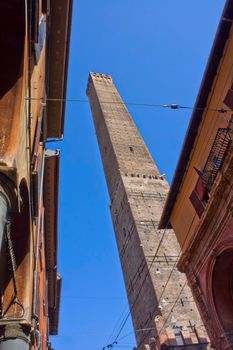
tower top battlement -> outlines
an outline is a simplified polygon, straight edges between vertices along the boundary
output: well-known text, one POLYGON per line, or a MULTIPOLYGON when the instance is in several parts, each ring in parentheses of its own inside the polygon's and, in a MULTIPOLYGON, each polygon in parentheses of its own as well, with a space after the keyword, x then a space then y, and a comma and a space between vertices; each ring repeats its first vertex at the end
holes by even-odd
POLYGON ((89 74, 87 87, 86 91, 86 95, 89 96, 89 93, 90 85, 93 80, 98 81, 105 81, 112 82, 112 76, 108 74, 94 72, 90 72, 89 74))

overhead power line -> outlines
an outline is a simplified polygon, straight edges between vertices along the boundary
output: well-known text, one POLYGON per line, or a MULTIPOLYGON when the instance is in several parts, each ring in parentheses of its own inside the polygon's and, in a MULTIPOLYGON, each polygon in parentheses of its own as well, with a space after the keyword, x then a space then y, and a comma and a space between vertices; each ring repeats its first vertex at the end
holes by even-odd
POLYGON ((166 227, 163 232, 162 236, 155 253, 153 257, 153 259, 148 269, 144 278, 137 294, 132 305, 131 306, 129 311, 125 317, 113 342, 102 348, 103 350, 108 349, 108 346, 110 346, 110 348, 114 347, 118 342, 118 340, 129 318, 133 309, 134 308, 139 297, 141 293, 143 287, 153 265, 157 254, 161 246, 165 236, 167 229, 166 227))
POLYGON ((63 295, 63 298, 72 299, 76 299, 81 300, 85 299, 90 300, 121 300, 125 298, 123 297, 106 296, 83 296, 67 295, 63 295))
MULTIPOLYGON (((202 111, 206 110, 210 111, 217 112, 224 114, 228 112, 232 112, 233 111, 229 110, 223 108, 215 109, 204 107, 187 106, 179 104, 173 103, 165 104, 143 103, 136 102, 108 101, 99 101, 100 103, 105 104, 126 105, 132 106, 147 107, 166 109, 177 110, 183 109, 194 110, 198 110, 202 111)), ((43 103, 49 102, 80 103, 88 103, 90 102, 86 99, 74 99, 68 98, 64 99, 56 98, 36 98, 30 97, 32 98, 25 98, 25 100, 36 101, 40 101, 43 103)))
MULTIPOLYGON (((158 301, 158 306, 162 298, 164 292, 168 284, 168 283, 172 277, 172 275, 176 268, 176 265, 182 253, 184 245, 185 245, 192 223, 188 231, 185 236, 184 241, 181 247, 178 255, 175 262, 174 263, 165 285, 163 288, 162 293, 158 301)), ((108 345, 114 345, 111 347, 115 347, 116 343, 122 339, 123 338, 118 339, 123 330, 130 315, 133 308, 134 307, 141 292, 142 287, 145 281, 144 279, 141 287, 129 312, 126 316, 125 319, 122 324, 114 341, 110 344, 108 345)), ((169 318, 180 297, 180 296, 187 284, 187 281, 185 281, 176 299, 171 307, 170 311, 163 324, 161 330, 160 328, 159 336, 166 325, 169 318)), ((160 246, 161 245, 167 231, 167 227, 166 227, 163 232, 159 245, 157 248, 155 253, 151 264, 146 275, 149 273, 153 265, 156 256, 160 246)), ((145 336, 138 345, 139 347, 141 344, 145 339, 145 336)), ((192 222, 194 221, 195 217, 194 217, 192 222)))

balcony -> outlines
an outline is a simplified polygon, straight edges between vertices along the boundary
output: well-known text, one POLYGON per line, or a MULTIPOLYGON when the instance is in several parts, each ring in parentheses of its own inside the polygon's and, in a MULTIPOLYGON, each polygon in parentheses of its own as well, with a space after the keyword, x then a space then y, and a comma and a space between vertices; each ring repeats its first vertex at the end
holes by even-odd
POLYGON ((195 168, 199 176, 197 183, 189 198, 195 210, 199 217, 201 217, 205 209, 206 204, 209 199, 209 194, 211 190, 217 175, 222 166, 223 163, 229 148, 232 141, 231 136, 232 130, 229 123, 229 126, 226 128, 222 128, 218 129, 217 133, 205 165, 203 171, 199 171, 199 170, 195 168))
POLYGON ((228 126, 228 128, 222 128, 218 129, 215 139, 208 157, 207 161, 203 170, 201 176, 202 181, 207 191, 210 192, 216 177, 223 163, 228 150, 230 145, 232 141, 231 136, 231 130, 228 126))

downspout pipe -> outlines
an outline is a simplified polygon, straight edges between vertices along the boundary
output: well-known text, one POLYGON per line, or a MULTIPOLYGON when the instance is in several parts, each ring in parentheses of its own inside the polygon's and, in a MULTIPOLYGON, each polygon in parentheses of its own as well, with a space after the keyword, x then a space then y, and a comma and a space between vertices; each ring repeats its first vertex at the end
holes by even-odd
POLYGON ((1 303, 3 292, 3 286, 1 282, 1 281, 5 281, 4 280, 6 265, 6 251, 5 232, 5 228, 7 221, 9 209, 9 205, 8 200, 6 196, 1 190, 1 187, 0 190, 0 298, 0 315, 2 312, 2 307, 1 303))
POLYGON ((3 350, 29 350, 29 343, 22 339, 17 338, 15 339, 7 339, 3 341, 1 341, 0 345, 0 349, 3 350))
POLYGON ((3 192, 0 186, 0 314, 1 316, 3 311, 2 308, 2 298, 4 291, 4 285, 6 266, 6 247, 5 232, 5 228, 7 221, 9 209, 9 203, 7 198, 3 192))
MULTIPOLYGON (((0 324, 0 350, 29 350, 30 329, 26 329, 25 326, 19 324, 15 322, 10 323, 2 325, 0 324)), ((6 254, 5 231, 7 222, 9 215, 10 209, 9 204, 9 200, 0 187, 0 295, 1 299, 4 292, 3 287, 1 283, 4 279, 6 268, 6 254)))
POLYGON ((0 338, 0 350, 30 350, 30 335, 31 327, 25 327, 25 326, 15 322, 13 322, 5 325, 6 326, 1 327, 0 338))

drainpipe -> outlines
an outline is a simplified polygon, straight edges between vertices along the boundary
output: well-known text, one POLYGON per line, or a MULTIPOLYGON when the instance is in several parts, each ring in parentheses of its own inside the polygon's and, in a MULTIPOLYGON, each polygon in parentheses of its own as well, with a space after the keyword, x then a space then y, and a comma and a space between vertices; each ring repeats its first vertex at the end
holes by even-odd
MULTIPOLYGON (((2 326, 0 322, 0 350, 29 350, 30 330, 29 328, 25 326, 12 321, 7 324, 5 322, 2 326)), ((2 298, 3 292, 3 285, 1 285, 1 281, 4 281, 5 277, 6 265, 6 253, 5 232, 5 228, 7 221, 9 213, 9 201, 7 197, 0 188, 0 299, 0 303, 2 298)), ((3 306, 0 304, 1 310, 3 306)), ((2 312, 0 309, 0 316, 2 312)))
POLYGON ((11 323, 6 324, 3 326, 1 326, 0 333, 0 350, 30 350, 30 335, 31 327, 19 324, 20 323, 13 322, 11 323))
MULTIPOLYGON (((5 227, 7 220, 9 208, 7 197, 1 192, 1 188, 0 190, 0 281, 4 280, 5 271, 6 259, 6 255, 5 236, 5 227)), ((3 293, 3 287, 1 283, 0 284, 0 295, 4 294, 3 293)), ((0 315, 2 312, 1 297, 0 302, 0 315)))
POLYGON ((7 340, 1 343, 0 345, 0 349, 3 350, 29 350, 29 345, 22 340, 20 339, 17 339, 13 340, 7 340))

